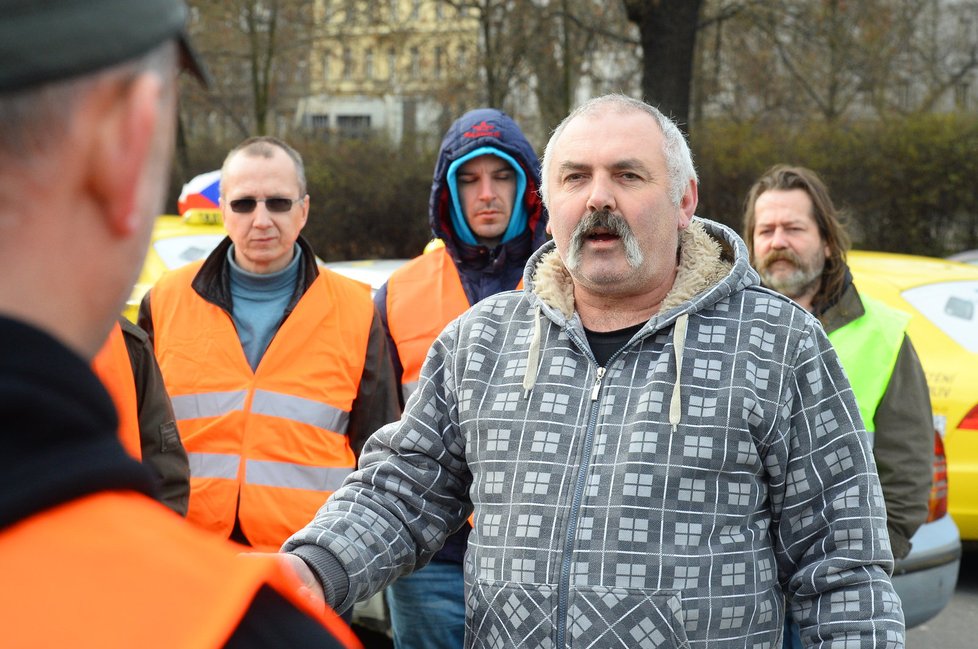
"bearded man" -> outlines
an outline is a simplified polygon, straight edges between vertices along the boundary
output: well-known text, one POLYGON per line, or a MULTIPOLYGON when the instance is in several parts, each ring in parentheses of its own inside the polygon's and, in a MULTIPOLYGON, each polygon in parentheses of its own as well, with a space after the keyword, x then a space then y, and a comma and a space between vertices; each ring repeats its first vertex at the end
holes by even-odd
MULTIPOLYGON (((895 559, 905 557, 911 548, 910 538, 928 516, 934 431, 928 387, 921 364, 905 330, 910 316, 858 293, 845 260, 850 241, 826 187, 817 174, 808 168, 777 165, 762 175, 749 191, 745 204, 744 237, 750 253, 750 261, 759 272, 763 284, 796 301, 820 320, 848 375, 865 424, 873 439, 873 451, 885 501, 890 542, 895 559)), ((789 626, 785 636, 785 647, 801 647, 797 625, 789 626)))

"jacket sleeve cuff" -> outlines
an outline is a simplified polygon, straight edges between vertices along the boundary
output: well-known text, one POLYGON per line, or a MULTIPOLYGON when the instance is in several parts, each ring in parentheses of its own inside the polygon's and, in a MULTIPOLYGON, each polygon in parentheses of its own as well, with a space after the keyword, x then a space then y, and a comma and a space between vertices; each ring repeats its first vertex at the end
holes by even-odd
POLYGON ((306 544, 295 548, 289 552, 304 560, 316 575, 322 585, 326 602, 336 612, 341 614, 352 605, 352 601, 342 608, 349 593, 349 578, 343 564, 329 551, 316 545, 306 544))

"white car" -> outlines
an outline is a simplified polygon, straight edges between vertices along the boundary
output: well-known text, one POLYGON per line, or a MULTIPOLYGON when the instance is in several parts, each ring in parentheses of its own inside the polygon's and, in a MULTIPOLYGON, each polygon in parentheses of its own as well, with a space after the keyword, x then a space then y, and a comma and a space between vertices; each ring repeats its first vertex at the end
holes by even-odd
POLYGON ((978 249, 970 249, 947 257, 948 260, 957 261, 963 263, 968 263, 974 265, 978 265, 978 249))
POLYGON ((383 285, 394 271, 409 260, 405 259, 363 259, 359 260, 325 262, 323 266, 335 272, 369 285, 373 294, 383 285))

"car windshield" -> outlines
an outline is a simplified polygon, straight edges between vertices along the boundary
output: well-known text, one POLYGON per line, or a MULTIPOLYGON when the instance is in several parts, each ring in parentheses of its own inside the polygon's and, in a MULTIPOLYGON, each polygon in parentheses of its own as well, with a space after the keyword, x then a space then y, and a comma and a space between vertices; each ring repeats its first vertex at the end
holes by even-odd
POLYGON ((909 303, 927 317, 929 321, 960 345, 971 352, 978 353, 978 280, 929 284, 904 291, 901 296, 909 303))
POLYGON ((217 234, 201 234, 161 239, 154 243, 154 248, 167 268, 173 269, 203 258, 211 252, 224 239, 223 235, 217 234))

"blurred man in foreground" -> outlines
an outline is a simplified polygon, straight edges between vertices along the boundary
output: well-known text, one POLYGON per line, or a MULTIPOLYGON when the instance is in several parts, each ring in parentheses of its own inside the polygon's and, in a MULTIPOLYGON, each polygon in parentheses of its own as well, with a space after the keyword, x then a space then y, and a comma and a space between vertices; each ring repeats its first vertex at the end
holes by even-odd
POLYGON ((331 623, 344 638, 350 633, 334 618, 314 613, 296 593, 298 585, 273 562, 239 557, 236 548, 198 531, 153 499, 150 471, 125 453, 117 435, 117 420, 111 399, 89 367, 117 319, 144 258, 153 222, 163 205, 175 132, 178 56, 202 76, 182 36, 187 7, 179 0, 19 0, 4 2, 0 31, 0 326, 0 418, 4 441, 0 460, 0 631, 4 647, 347 647, 321 625, 331 623))

